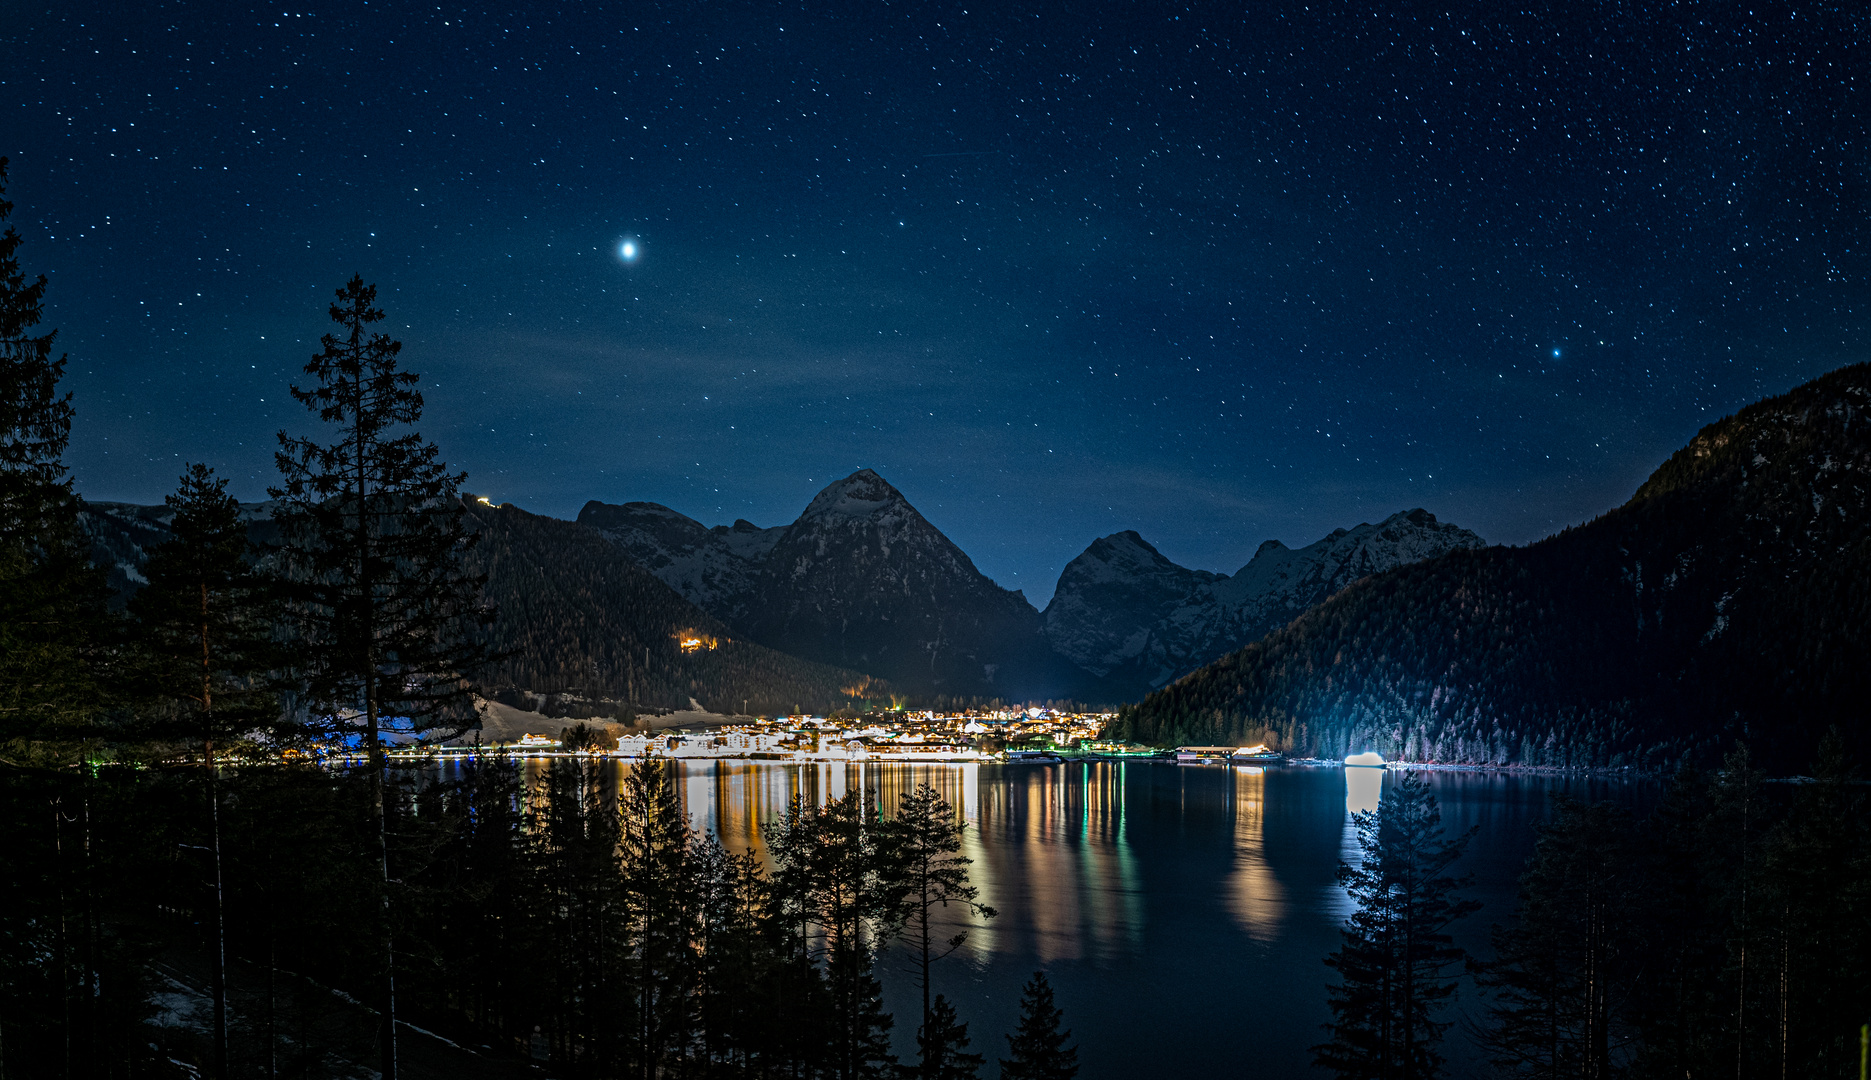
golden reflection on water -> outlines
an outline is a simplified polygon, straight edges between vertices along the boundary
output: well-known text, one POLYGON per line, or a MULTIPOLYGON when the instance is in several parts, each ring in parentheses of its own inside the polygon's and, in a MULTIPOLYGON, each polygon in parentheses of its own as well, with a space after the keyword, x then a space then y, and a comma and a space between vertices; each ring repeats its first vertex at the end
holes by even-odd
MULTIPOLYGON (((779 764, 724 760, 675 763, 673 773, 679 796, 694 829, 713 834, 732 853, 752 850, 763 859, 767 858, 761 827, 777 819, 796 798, 816 805, 837 799, 854 790, 869 792, 886 814, 893 812, 902 795, 927 781, 967 820, 979 800, 979 765, 779 764)), ((636 766, 631 762, 618 762, 619 777, 636 766)))
POLYGON ((1005 766, 998 771, 998 781, 982 789, 971 856, 976 859, 976 877, 985 901, 1003 913, 970 938, 969 948, 982 958, 996 950, 1001 941, 1018 942, 1044 962, 1131 951, 1141 935, 1142 917, 1138 875, 1126 833, 1122 763, 1099 763, 1081 766, 1005 766))
POLYGON ((1249 936, 1261 941, 1274 941, 1287 904, 1285 893, 1269 864, 1266 849, 1266 776, 1263 768, 1236 768, 1234 772, 1233 809, 1235 866, 1230 876, 1228 895, 1230 912, 1249 936))
MULTIPOLYGON (((1019 944, 1047 961, 1134 950, 1142 928, 1141 886, 1125 828, 1122 763, 1062 766, 984 766, 977 764, 798 764, 711 761, 674 763, 678 797, 695 829, 714 834, 731 852, 749 851, 766 860, 762 826, 778 817, 795 797, 819 804, 854 790, 868 791, 884 814, 892 813, 901 796, 925 781, 935 788, 968 825, 963 834, 963 854, 972 859, 971 876, 983 903, 999 909, 999 918, 978 921, 957 908, 946 915, 952 929, 969 928, 966 950, 979 960, 1019 944), (990 770, 990 782, 983 784, 982 769, 990 770)), ((636 765, 622 760, 615 765, 618 780, 636 765)))
MULTIPOLYGON (((795 798, 819 805, 853 790, 868 792, 883 814, 893 812, 901 796, 923 782, 932 785, 967 824, 962 843, 981 902, 999 909, 995 920, 974 919, 958 908, 946 913, 947 931, 970 930, 964 950, 980 963, 999 952, 1024 952, 1046 963, 1135 953, 1140 949, 1145 914, 1142 880, 1126 810, 1126 763, 1110 762, 1043 766, 918 763, 797 764, 720 760, 672 762, 676 791, 694 829, 715 835, 727 849, 768 858, 762 827, 780 816, 795 798)), ((1224 799, 1232 832, 1214 835, 1231 855, 1222 902, 1235 923, 1256 941, 1274 941, 1295 902, 1273 870, 1268 854, 1268 776, 1260 768, 1185 773, 1175 779, 1180 816, 1190 813, 1192 799, 1219 812, 1224 799)), ((1346 769, 1347 809, 1375 808, 1384 770, 1346 769)), ((1151 776, 1164 791, 1162 771, 1141 774, 1134 798, 1151 798, 1151 776)), ((613 775, 619 782, 637 764, 617 760, 613 775)), ((528 778, 537 778, 544 762, 528 764, 528 778)))

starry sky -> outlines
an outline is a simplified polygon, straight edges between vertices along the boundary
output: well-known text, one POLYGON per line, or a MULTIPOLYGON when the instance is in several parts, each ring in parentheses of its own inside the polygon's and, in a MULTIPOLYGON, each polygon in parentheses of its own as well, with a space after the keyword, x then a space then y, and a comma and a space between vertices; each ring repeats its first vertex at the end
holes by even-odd
POLYGON ((314 5, 9 3, 0 126, 24 267, 50 277, 47 324, 59 328, 78 416, 67 461, 88 498, 158 502, 190 460, 212 463, 242 499, 265 497, 276 431, 313 428, 287 392, 327 325, 328 298, 354 272, 373 282, 429 402, 422 428, 479 494, 568 518, 588 499, 660 501, 708 523, 790 521, 819 487, 861 466, 875 467, 996 579, 1043 605, 1062 566, 1096 536, 1133 527, 1182 564, 1232 573, 1269 537, 1293 544, 1418 505, 1498 542, 1525 543, 1615 506, 1703 424, 1866 354, 1866 18, 1854 4, 1493 4, 693 3, 491 7, 335 0, 314 5))

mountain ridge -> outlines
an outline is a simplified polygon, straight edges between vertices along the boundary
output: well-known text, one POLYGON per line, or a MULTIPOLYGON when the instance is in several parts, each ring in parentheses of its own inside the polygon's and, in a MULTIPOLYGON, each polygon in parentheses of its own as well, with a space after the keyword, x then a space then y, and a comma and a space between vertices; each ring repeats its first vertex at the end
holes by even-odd
POLYGON ((1793 763, 1805 759, 1828 724, 1864 744, 1871 681, 1871 364, 1844 367, 1708 425, 1653 472, 1626 504, 1531 545, 1458 551, 1361 580, 1283 628, 1153 693, 1120 713, 1113 735, 1147 741, 1272 741, 1300 752, 1333 756, 1366 749, 1408 759, 1457 763, 1662 768, 1686 755, 1708 758, 1736 738, 1793 763))
POLYGON ((1268 539, 1234 575, 1182 568, 1165 557, 1133 530, 1098 539, 1066 567, 1044 616, 1047 638, 1063 657, 1138 697, 1272 631, 1359 578, 1456 549, 1485 546, 1474 532, 1441 522, 1420 507, 1370 523, 1339 529, 1298 550, 1268 539))
POLYGON ((792 524, 766 529, 747 523, 709 528, 654 504, 588 502, 578 518, 711 613, 752 639, 811 659, 872 672, 907 690, 944 696, 1018 698, 1067 687, 1079 678, 1061 667, 1039 634, 1039 614, 1021 593, 1000 587, 877 472, 865 467, 821 489, 792 524))

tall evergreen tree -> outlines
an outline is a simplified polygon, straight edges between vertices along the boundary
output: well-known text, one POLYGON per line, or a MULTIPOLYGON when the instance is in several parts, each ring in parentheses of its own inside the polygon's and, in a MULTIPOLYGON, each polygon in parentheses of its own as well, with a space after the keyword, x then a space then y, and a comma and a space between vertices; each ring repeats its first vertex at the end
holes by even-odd
MULTIPOLYGON (((99 706, 99 690, 92 666, 105 629, 103 578, 90 564, 79 526, 80 505, 62 460, 73 415, 70 393, 58 393, 67 358, 52 355, 57 331, 35 332, 43 314, 46 277, 27 280, 18 260, 19 235, 9 224, 0 235, 0 744, 10 744, 14 755, 27 753, 27 745, 82 739, 99 706)), ((0 156, 0 223, 9 218, 14 204, 4 198, 7 160, 0 156)))
MULTIPOLYGON (((953 809, 928 782, 901 796, 897 815, 890 821, 888 831, 893 892, 906 924, 905 939, 917 958, 918 985, 922 995, 922 1032, 935 1032, 930 973, 932 963, 952 953, 966 941, 966 929, 944 938, 938 935, 938 911, 957 907, 959 915, 992 918, 996 913, 992 907, 978 902, 979 890, 968 881, 969 858, 960 854, 964 822, 958 821, 953 809)), ((936 1075, 925 1050, 922 1073, 925 1078, 936 1075)))
POLYGON ((270 723, 278 713, 267 677, 280 661, 263 585, 250 566, 247 532, 237 503, 207 465, 192 464, 166 502, 173 513, 171 539, 153 551, 143 571, 147 584, 130 601, 148 691, 169 709, 163 726, 198 742, 202 751, 213 875, 211 962, 215 1076, 224 1077, 227 1069, 226 920, 218 756, 232 736, 270 723))
POLYGON ((766 933, 769 891, 758 856, 751 850, 733 856, 713 835, 697 835, 688 861, 694 872, 699 904, 697 926, 697 1028, 695 1041, 704 1063, 725 1065, 731 1073, 753 1074, 753 1056, 761 1047, 759 1024, 761 997, 775 967, 766 947, 771 939, 766 933))
POLYGON ((1422 778, 1407 772, 1373 810, 1353 814, 1362 858, 1358 868, 1341 863, 1337 877, 1358 907, 1342 931, 1344 944, 1324 961, 1341 979, 1328 992, 1331 1040, 1314 1048, 1315 1062, 1350 1080, 1427 1080, 1439 1073, 1443 1060, 1436 1047, 1451 1022, 1434 1019, 1458 988, 1456 969, 1466 956, 1446 931, 1450 923, 1476 910, 1479 905, 1455 896, 1467 881, 1447 874, 1474 833, 1447 838, 1437 801, 1422 778))
POLYGON ((1020 1017, 1015 1033, 1007 1036, 1011 1057, 1000 1060, 1002 1080, 1072 1080, 1078 1073, 1077 1048, 1064 1046, 1071 1032, 1060 1029, 1064 1012, 1055 1006, 1052 988, 1044 972, 1037 971, 1023 988, 1020 1017))
MULTIPOLYGON (((21 238, 9 224, 0 235, 0 807, 9 826, 0 856, 0 1034, 30 1032, 63 1049, 63 1068, 68 1075, 106 1067, 112 1030, 106 1001, 137 990, 106 971, 114 949, 92 873, 104 863, 93 840, 91 812, 100 793, 91 764, 107 685, 98 671, 111 634, 103 575, 90 565, 80 525, 81 508, 62 460, 73 415, 70 395, 58 392, 67 359, 53 354, 56 331, 39 332, 47 281, 42 274, 29 281, 17 258, 21 238)), ((0 225, 10 217, 14 204, 5 199, 7 159, 0 157, 0 225)), ((35 1068, 30 1055, 16 1052, 25 1072, 35 1068)), ((41 1060, 51 1073, 53 1056, 41 1060)))
POLYGON ((630 999, 626 1005, 633 1074, 651 1080, 683 1051, 694 1019, 696 978, 695 947, 700 901, 692 858, 692 837, 665 762, 644 761, 625 778, 618 802, 621 823, 619 851, 625 901, 620 929, 628 936, 628 971, 616 975, 630 986, 630 999))
POLYGON ((768 838, 776 865, 775 884, 784 917, 792 928, 800 956, 809 955, 814 936, 823 943, 821 958, 830 996, 832 1074, 843 1080, 887 1074, 894 1066, 886 1037, 892 1018, 882 1010, 880 989, 872 971, 877 952, 890 936, 901 913, 886 857, 885 829, 865 791, 854 790, 820 807, 796 800, 768 838))
POLYGON ((1725 916, 1724 938, 1729 948, 1729 970, 1722 990, 1728 1016, 1726 1036, 1715 1060, 1731 1064, 1737 1076, 1751 1074, 1771 1057, 1768 1017, 1772 1015, 1779 955, 1767 891, 1765 845, 1774 810, 1762 795, 1762 777, 1746 744, 1739 744, 1724 758, 1724 767, 1713 775, 1710 790, 1710 817, 1702 825, 1702 854, 1708 860, 1706 886, 1725 916))
POLYGON ((1645 828, 1645 876, 1641 907, 1633 915, 1645 945, 1645 974, 1632 1008, 1642 1034, 1634 1072, 1641 1076, 1715 1075, 1733 1069, 1732 1046, 1724 1035, 1724 1021, 1733 1007, 1723 991, 1723 973, 1728 961, 1725 899, 1732 893, 1718 884, 1718 858, 1708 850, 1712 841, 1721 849, 1727 846, 1720 835, 1711 835, 1710 823, 1714 820, 1709 775, 1691 767, 1679 769, 1645 828))
POLYGON ((1788 815, 1768 847, 1770 889, 1764 899, 1779 945, 1780 975, 1771 1020, 1777 1036, 1772 1041, 1778 1060, 1770 1062, 1770 1072, 1786 1076, 1847 1076, 1859 1050, 1852 1034, 1871 1014, 1871 988, 1861 974, 1871 967, 1871 858, 1864 793, 1845 754, 1841 735, 1835 729, 1824 738, 1813 771, 1813 783, 1799 787, 1788 815))
POLYGON ((333 739, 360 739, 368 758, 380 826, 382 982, 378 996, 383 1079, 396 1077, 396 1015, 388 837, 383 824, 384 726, 419 736, 470 724, 465 673, 483 658, 469 636, 472 623, 487 616, 479 599, 483 580, 465 572, 462 559, 474 538, 465 530, 458 492, 465 475, 449 472, 437 449, 414 429, 424 407, 417 374, 399 367, 400 343, 371 328, 385 317, 375 305, 376 289, 355 277, 340 290, 328 313, 341 332, 322 336, 322 349, 304 369, 317 382, 309 389, 292 386, 292 396, 330 426, 331 442, 280 433, 276 462, 284 482, 269 492, 283 503, 276 517, 283 541, 278 557, 288 584, 309 728, 333 739))
POLYGON ((969 1052, 970 1039, 967 1024, 959 1020, 952 1004, 942 995, 936 995, 917 1039, 921 1061, 919 1075, 927 1080, 976 1080, 984 1060, 983 1055, 969 1052))
POLYGON ((1501 1076, 1598 1080, 1622 1074, 1631 1059, 1635 1029, 1627 1010, 1640 966, 1641 942, 1634 938, 1634 908, 1641 902, 1641 855, 1628 814, 1611 803, 1583 804, 1562 798, 1552 821, 1543 827, 1536 851, 1521 881, 1515 924, 1493 929, 1494 960, 1473 965, 1480 985, 1495 994, 1483 1043, 1501 1076))

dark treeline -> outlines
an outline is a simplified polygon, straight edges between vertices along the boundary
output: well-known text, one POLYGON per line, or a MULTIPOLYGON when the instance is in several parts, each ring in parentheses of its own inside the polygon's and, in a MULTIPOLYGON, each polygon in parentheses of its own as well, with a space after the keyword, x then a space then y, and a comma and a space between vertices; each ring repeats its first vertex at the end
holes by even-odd
POLYGON ((1344 945, 1326 961, 1338 977, 1330 991, 1331 1039, 1315 1049, 1318 1063, 1344 1077, 1426 1080, 1442 1073, 1444 1037, 1473 1039, 1500 1077, 1528 1078, 1857 1077, 1863 1028, 1871 1016, 1871 806, 1835 735, 1820 750, 1810 783, 1768 784, 1743 748, 1730 753, 1719 770, 1679 772, 1656 810, 1641 818, 1611 803, 1561 801, 1522 877, 1516 911, 1493 927, 1491 956, 1469 957, 1453 943, 1448 926, 1475 909, 1459 895, 1467 882, 1454 871, 1467 838, 1446 836, 1429 787, 1407 774, 1374 811, 1357 815, 1362 859, 1339 874, 1359 907, 1344 929, 1344 945), (1448 1007, 1467 967, 1484 1005, 1457 1034, 1448 1007))
MULTIPOLYGON (((862 791, 821 806, 798 802, 765 827, 773 869, 690 828, 665 767, 650 762, 620 776, 607 762, 561 760, 532 775, 510 760, 473 760, 441 780, 425 769, 393 772, 386 802, 400 1016, 418 1026, 510 1059, 544 1062, 565 1076, 975 1077, 982 1060, 950 1002, 929 992, 926 971, 959 941, 923 916, 944 906, 963 918, 975 905, 954 810, 926 786, 905 794, 891 817, 862 791), (879 950, 892 943, 922 963, 927 1019, 917 1025, 918 1061, 898 1063, 875 969, 879 950)), ((148 1026, 160 952, 177 944, 215 948, 200 767, 116 765, 89 768, 77 777, 26 775, 1 786, 14 829, 0 856, 8 945, 0 1025, 9 1075, 143 1075, 168 1058, 212 1066, 212 1037, 186 1028, 148 1026)), ((287 973, 366 997, 380 973, 371 925, 383 897, 369 770, 255 764, 223 773, 219 841, 225 892, 225 949, 267 985, 287 973)), ((229 1074, 301 1074, 326 1048, 274 1034, 271 1004, 234 1020, 229 1074)), ((1013 1055, 1070 1054, 1042 978, 1045 1008, 1025 1019, 1013 1055)))

